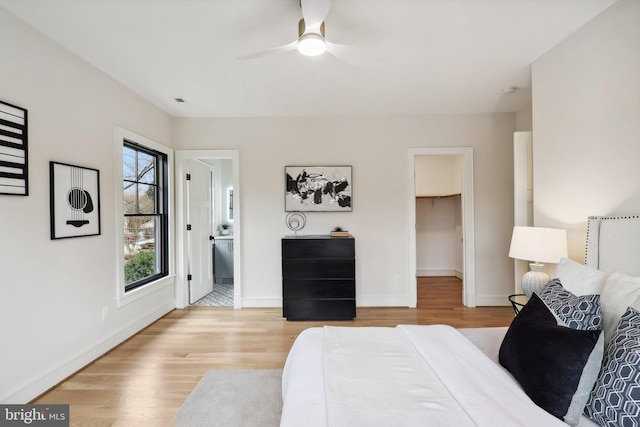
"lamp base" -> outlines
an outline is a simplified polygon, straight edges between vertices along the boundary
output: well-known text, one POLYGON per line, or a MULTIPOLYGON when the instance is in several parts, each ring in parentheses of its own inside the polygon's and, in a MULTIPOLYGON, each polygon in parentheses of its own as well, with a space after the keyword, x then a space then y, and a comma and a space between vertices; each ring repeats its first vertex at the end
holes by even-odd
POLYGON ((522 288, 527 297, 530 298, 534 292, 540 291, 550 280, 550 276, 543 271, 544 264, 536 263, 529 264, 531 271, 527 272, 523 277, 522 282, 522 288))

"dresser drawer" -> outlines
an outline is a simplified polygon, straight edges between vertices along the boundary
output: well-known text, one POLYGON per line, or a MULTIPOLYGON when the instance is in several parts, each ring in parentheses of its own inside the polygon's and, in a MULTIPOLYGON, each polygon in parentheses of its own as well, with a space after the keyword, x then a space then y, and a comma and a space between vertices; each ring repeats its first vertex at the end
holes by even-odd
POLYGON ((284 298, 283 313, 288 320, 351 320, 356 317, 356 308, 354 299, 312 299, 284 298))
POLYGON ((355 259, 339 259, 328 258, 324 259, 283 259, 283 278, 288 279, 303 279, 326 278, 353 278, 355 274, 355 259))
POLYGON ((286 291, 286 296, 293 298, 348 298, 355 299, 355 280, 351 279, 284 279, 283 286, 286 291))
POLYGON ((282 240, 282 254, 283 258, 291 259, 298 258, 355 258, 354 238, 350 238, 316 239, 291 238, 282 240))

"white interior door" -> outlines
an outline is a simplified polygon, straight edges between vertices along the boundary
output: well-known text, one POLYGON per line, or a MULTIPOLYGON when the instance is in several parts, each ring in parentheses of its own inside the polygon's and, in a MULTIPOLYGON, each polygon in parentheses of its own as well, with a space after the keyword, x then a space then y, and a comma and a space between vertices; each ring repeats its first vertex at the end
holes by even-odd
POLYGON ((213 290, 212 242, 210 238, 212 234, 212 192, 211 167, 197 160, 189 160, 189 169, 190 179, 187 183, 188 191, 188 222, 191 226, 188 239, 189 249, 189 273, 191 277, 189 284, 189 299, 192 304, 213 290))

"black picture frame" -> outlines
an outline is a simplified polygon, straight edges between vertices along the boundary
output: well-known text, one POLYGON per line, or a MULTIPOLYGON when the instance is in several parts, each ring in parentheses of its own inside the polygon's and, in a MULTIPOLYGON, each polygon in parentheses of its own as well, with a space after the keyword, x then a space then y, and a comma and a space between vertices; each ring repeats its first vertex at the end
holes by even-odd
POLYGON ((50 161, 50 202, 51 240, 78 237, 101 235, 100 212, 99 171, 96 169, 50 161))
POLYGON ((28 163, 28 110, 2 101, 0 101, 0 194, 4 195, 25 196, 29 196, 28 163))
POLYGON ((299 211, 310 212, 351 212, 353 209, 352 166, 285 166, 285 212, 299 211))

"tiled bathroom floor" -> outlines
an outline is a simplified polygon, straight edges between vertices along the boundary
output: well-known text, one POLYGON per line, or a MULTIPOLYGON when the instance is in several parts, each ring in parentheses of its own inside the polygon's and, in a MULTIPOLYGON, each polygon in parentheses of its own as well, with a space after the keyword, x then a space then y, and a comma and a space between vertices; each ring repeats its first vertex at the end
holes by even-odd
POLYGON ((190 305, 193 306, 226 306, 233 307, 233 296, 234 284, 213 284, 213 291, 206 295, 202 298, 190 305))

